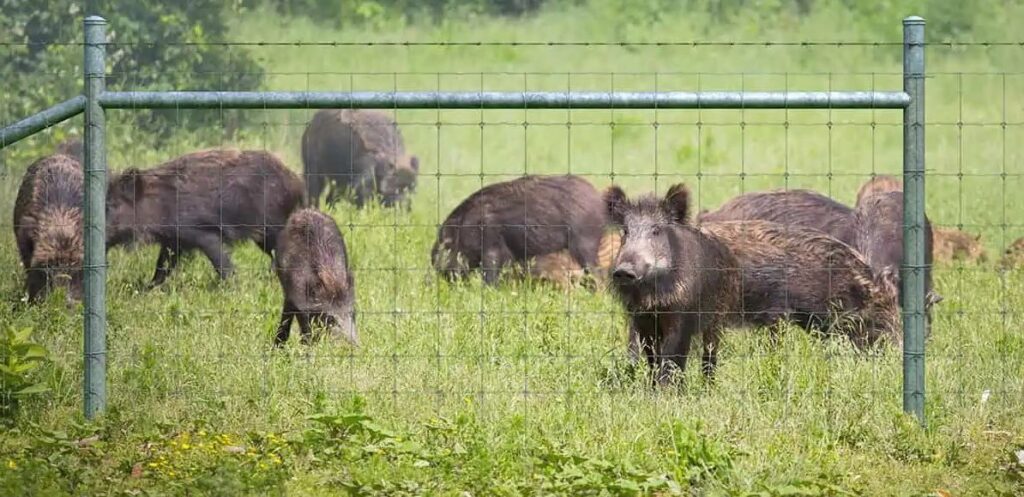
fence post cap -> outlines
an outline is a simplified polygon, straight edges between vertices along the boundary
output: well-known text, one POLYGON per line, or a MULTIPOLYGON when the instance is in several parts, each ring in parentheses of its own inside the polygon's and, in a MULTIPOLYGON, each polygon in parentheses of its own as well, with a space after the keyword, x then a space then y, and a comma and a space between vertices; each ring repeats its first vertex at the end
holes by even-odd
POLYGON ((100 16, 96 15, 92 15, 84 18, 84 24, 89 25, 100 25, 107 24, 106 19, 100 16))
POLYGON ((903 25, 921 24, 925 24, 924 18, 917 16, 909 16, 903 19, 903 25))

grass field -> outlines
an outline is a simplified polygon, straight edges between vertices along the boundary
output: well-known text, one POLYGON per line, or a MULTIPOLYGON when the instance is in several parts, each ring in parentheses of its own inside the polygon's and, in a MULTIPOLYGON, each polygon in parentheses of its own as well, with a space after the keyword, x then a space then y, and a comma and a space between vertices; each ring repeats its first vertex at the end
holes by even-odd
MULTIPOLYGON (((478 279, 457 286, 437 281, 427 259, 439 222, 467 195, 484 184, 526 173, 582 173, 600 187, 616 182, 634 194, 686 181, 703 207, 713 208, 739 192, 786 186, 813 188, 852 204, 857 186, 872 173, 898 173, 902 165, 901 113, 886 111, 398 111, 408 148, 420 156, 422 173, 412 213, 339 206, 330 211, 344 231, 355 271, 361 350, 330 342, 270 350, 282 296, 265 256, 250 244, 234 250, 238 277, 219 284, 205 259, 196 256, 160 290, 143 291, 156 257, 155 247, 109 253, 109 413, 98 425, 81 422, 82 317, 54 301, 33 308, 17 301, 23 283, 10 228, 0 229, 0 265, 11 276, 0 281, 0 324, 30 328, 52 357, 37 375, 51 390, 24 403, 20 417, 0 440, 0 495, 88 494, 515 495, 747 494, 780 495, 1021 495, 1024 489, 1024 405, 1024 336, 1021 332, 1024 272, 998 270, 994 260, 1013 239, 1022 236, 1024 139, 1024 48, 932 46, 928 53, 927 121, 928 213, 933 223, 981 233, 990 257, 984 264, 937 267, 937 289, 944 295, 928 345, 927 428, 901 414, 901 354, 894 349, 870 358, 837 341, 822 341, 794 328, 775 346, 758 330, 735 330, 726 336, 716 385, 707 387, 692 366, 682 390, 654 391, 624 373, 625 317, 610 295, 520 282, 486 289, 478 279)), ((900 46, 319 46, 249 47, 269 71, 269 89, 578 90, 832 90, 901 88, 900 46)), ((482 19, 400 31, 327 30, 307 21, 252 12, 236 20, 233 39, 250 41, 482 41, 669 40, 862 40, 862 33, 828 13, 769 26, 733 24, 706 35, 701 15, 672 17, 648 25, 616 21, 615 11, 577 9, 514 22, 482 19)), ((259 123, 224 145, 271 149, 300 171, 299 138, 312 111, 253 111, 259 123)), ((155 149, 129 124, 124 111, 109 111, 110 167, 153 164, 206 145, 184 138, 155 149)), ((8 220, 24 162, 53 144, 44 133, 12 148, 0 184, 0 219, 8 220)), ((1013 39, 1019 12, 1011 11, 978 38, 1013 39)))

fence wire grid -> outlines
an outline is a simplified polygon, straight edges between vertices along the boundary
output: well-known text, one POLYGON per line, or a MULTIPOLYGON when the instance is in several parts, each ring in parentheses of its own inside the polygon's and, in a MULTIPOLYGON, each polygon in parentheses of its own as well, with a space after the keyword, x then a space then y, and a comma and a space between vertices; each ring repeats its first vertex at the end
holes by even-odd
MULTIPOLYGON (((329 337, 301 344, 299 323, 281 348, 274 345, 286 296, 270 259, 259 246, 267 230, 283 229, 292 207, 273 213, 290 187, 262 162, 258 173, 171 171, 177 187, 144 183, 148 170, 201 150, 266 151, 275 156, 300 183, 327 172, 309 172, 303 136, 318 109, 107 109, 105 138, 110 179, 136 167, 134 200, 167 195, 153 212, 113 207, 116 181, 107 193, 107 223, 116 215, 163 215, 143 224, 172 226, 178 234, 171 254, 162 254, 151 236, 107 250, 106 383, 112 407, 147 411, 157 417, 279 421, 358 395, 399 421, 426 418, 474 401, 499 430, 509 414, 555 433, 574 424, 619 444, 624 429, 665 417, 714 417, 734 429, 779 432, 804 427, 808 417, 835 433, 850 433, 852 421, 900 405, 903 375, 900 343, 862 352, 842 337, 822 337, 796 326, 727 325, 722 332, 714 383, 701 379, 701 339, 696 336, 681 383, 665 391, 631 368, 626 348, 630 315, 614 291, 617 252, 603 246, 595 284, 589 284, 560 245, 546 279, 508 266, 493 286, 476 270, 464 281, 447 281, 431 256, 443 223, 460 204, 483 187, 532 175, 576 175, 592 185, 598 200, 608 186, 620 186, 631 199, 650 192, 662 198, 672 185, 684 183, 690 192, 688 223, 744 194, 777 190, 817 192, 853 210, 860 185, 884 174, 903 180, 904 113, 888 109, 387 109, 373 110, 393 121, 417 174, 408 210, 369 199, 362 208, 346 197, 330 204, 325 188, 318 209, 339 228, 354 286, 353 314, 359 346, 329 337), (252 184, 256 197, 188 197, 188 185, 228 184, 252 184), (226 251, 234 273, 222 282, 210 261, 222 257, 216 239, 245 231, 226 251), (182 261, 161 285, 151 286, 155 261, 178 257, 182 261), (227 222, 225 217, 254 215, 263 222, 227 222), (216 234, 210 243, 181 233, 216 234), (190 214, 215 224, 182 223, 190 214)), ((927 413, 1005 417, 1023 407, 1024 353, 1019 307, 1024 301, 1024 227, 1018 194, 1024 186, 1024 74, 998 61, 1019 59, 1022 42, 939 42, 925 45, 929 64, 925 105, 927 212, 934 234, 932 277, 941 301, 934 306, 926 346, 927 413), (989 69, 963 63, 973 53, 988 53, 995 61, 989 69)), ((902 91, 901 43, 879 42, 512 42, 226 43, 267 60, 262 87, 275 90, 354 92, 783 92, 902 91), (802 57, 822 63, 822 70, 791 70, 802 57)), ((81 405, 83 316, 56 300, 28 303, 15 237, 18 219, 0 231, 0 264, 11 277, 0 283, 10 324, 29 326, 69 373, 47 401, 64 407, 81 405)), ((77 117, 0 151, 3 223, 13 220, 14 200, 28 165, 67 139, 83 138, 83 126, 77 117)), ((301 265, 316 257, 339 264, 338 252, 324 255, 331 242, 310 243, 305 231, 291 263, 301 265)), ((485 207, 496 217, 513 202, 526 202, 522 189, 485 207)), ((132 74, 106 74, 120 92, 153 90, 132 85, 132 74)), ((398 148, 384 146, 377 159, 411 167, 398 148)), ((834 292, 832 266, 816 295, 834 292)), ((566 206, 576 197, 566 195, 535 204, 566 206)), ((744 247, 759 235, 747 233, 729 242, 744 247)), ((304 298, 324 289, 299 281, 304 298)), ((238 160, 230 151, 206 163, 238 160)), ((394 176, 377 175, 374 186, 396 181, 394 176)), ((551 224, 581 237, 560 218, 551 224)), ((160 42, 187 51, 196 44, 160 42)), ((498 219, 488 227, 513 230, 498 219)), ((2 116, 7 125, 26 116, 2 116)), ((689 262, 678 249, 669 256, 689 262)), ((901 317, 893 336, 902 337, 901 317)))

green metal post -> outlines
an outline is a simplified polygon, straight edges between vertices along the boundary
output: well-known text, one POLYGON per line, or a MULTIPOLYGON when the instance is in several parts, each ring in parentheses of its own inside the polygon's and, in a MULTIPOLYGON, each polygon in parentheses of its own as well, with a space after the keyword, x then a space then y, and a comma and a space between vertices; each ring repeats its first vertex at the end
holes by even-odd
POLYGON ((86 419, 91 419, 105 411, 107 398, 106 383, 106 235, 105 207, 107 182, 105 143, 105 116, 99 100, 105 88, 105 68, 106 20, 97 16, 89 16, 84 21, 85 43, 84 49, 85 117, 85 173, 84 212, 85 218, 84 237, 85 243, 84 270, 84 414, 86 419))
POLYGON ((905 411, 914 414, 924 425, 925 387, 925 210, 925 54, 924 19, 914 16, 904 18, 904 90, 910 97, 910 101, 904 112, 904 229, 902 278, 904 340, 903 347, 903 406, 905 411))

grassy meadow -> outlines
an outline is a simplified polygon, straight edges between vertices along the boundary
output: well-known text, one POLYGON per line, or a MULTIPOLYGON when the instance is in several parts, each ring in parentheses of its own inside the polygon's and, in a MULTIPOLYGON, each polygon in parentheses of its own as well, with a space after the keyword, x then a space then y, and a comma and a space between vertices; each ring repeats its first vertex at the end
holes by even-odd
MULTIPOLYGON (((1024 271, 1000 271, 995 261, 1006 246, 1024 233, 1024 176, 1024 47, 934 46, 928 47, 927 116, 927 209, 933 223, 981 234, 989 256, 985 263, 938 266, 936 288, 944 295, 927 348, 927 427, 901 414, 901 353, 894 349, 869 358, 839 340, 823 341, 792 328, 774 346, 760 330, 733 330, 724 340, 716 385, 704 385, 692 363, 679 390, 653 390, 625 373, 625 316, 611 295, 581 290, 566 292, 542 283, 514 282, 487 289, 478 278, 456 286, 438 280, 428 263, 437 225, 468 194, 486 184, 528 173, 582 174, 600 188, 615 181, 633 195, 686 181, 701 208, 714 208, 738 193, 778 187, 813 188, 852 205, 858 185, 874 173, 899 173, 903 159, 900 111, 403 110, 395 112, 409 150, 419 155, 422 173, 411 213, 339 205, 330 210, 346 237, 356 281, 360 350, 327 341, 275 351, 270 346, 283 298, 267 258, 251 243, 235 248, 236 278, 219 284, 205 257, 193 256, 163 288, 143 290, 156 262, 156 247, 109 252, 108 414, 96 424, 81 420, 82 317, 55 299, 36 307, 20 302, 23 277, 8 222, 23 168, 78 122, 68 123, 5 150, 6 168, 0 170, 0 269, 0 324, 33 330, 32 339, 48 348, 51 360, 35 373, 50 391, 28 399, 0 441, 0 495, 278 495, 1022 495, 1024 489, 1024 410, 1024 271)), ((268 71, 267 89, 287 90, 606 91, 707 90, 893 90, 902 88, 900 45, 507 46, 277 45, 272 42, 487 41, 796 41, 865 40, 863 32, 833 11, 759 26, 754 20, 705 31, 703 15, 680 15, 645 24, 629 23, 611 9, 549 11, 523 20, 473 19, 426 27, 334 30, 256 10, 234 20, 232 39, 272 43, 233 49, 251 51, 268 71)), ((208 145, 267 148, 300 172, 300 135, 313 110, 248 112, 255 121, 234 138, 184 136, 154 148, 121 111, 108 111, 110 167, 147 166, 208 145)), ((1012 10, 976 35, 980 39, 1014 39, 1021 12, 1012 10)))

